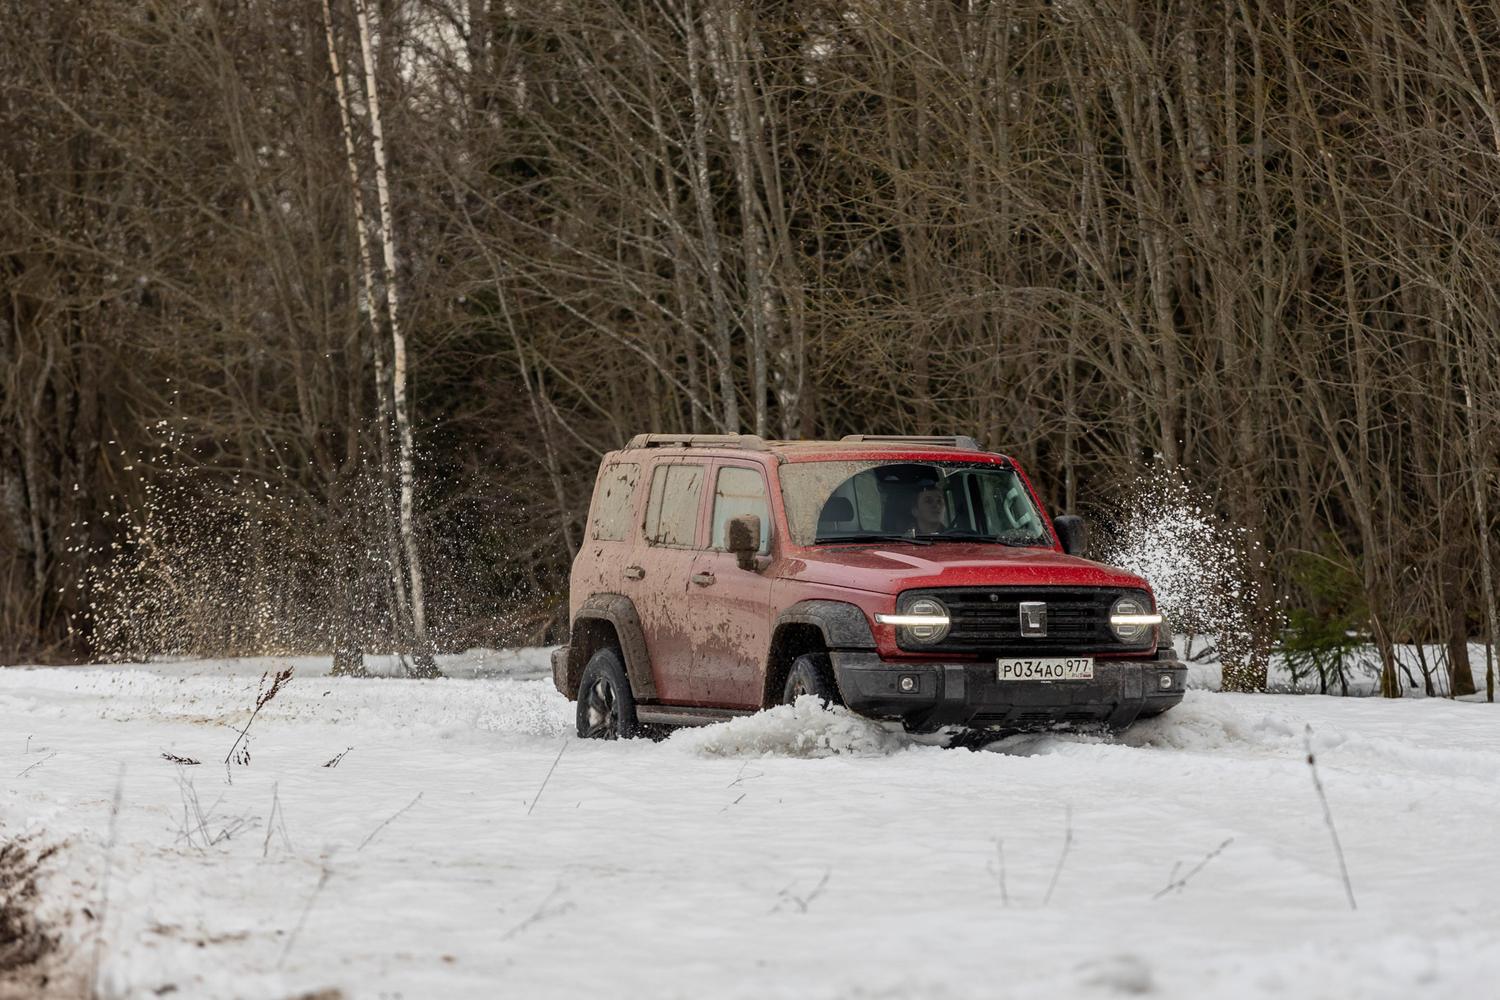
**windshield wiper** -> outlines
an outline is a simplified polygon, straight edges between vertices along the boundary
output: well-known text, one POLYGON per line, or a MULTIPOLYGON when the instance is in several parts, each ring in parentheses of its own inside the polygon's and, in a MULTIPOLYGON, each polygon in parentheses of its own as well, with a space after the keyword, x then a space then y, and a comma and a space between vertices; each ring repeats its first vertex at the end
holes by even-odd
POLYGON ((815 538, 813 544, 858 542, 896 542, 923 545, 931 545, 933 541, 924 537, 915 537, 903 534, 886 533, 866 534, 859 534, 819 536, 815 538))
POLYGON ((1003 538, 987 534, 968 532, 943 532, 926 534, 916 537, 920 540, 929 541, 955 541, 976 542, 1003 545, 1009 547, 1040 547, 1046 544, 1039 541, 1024 541, 1003 538))

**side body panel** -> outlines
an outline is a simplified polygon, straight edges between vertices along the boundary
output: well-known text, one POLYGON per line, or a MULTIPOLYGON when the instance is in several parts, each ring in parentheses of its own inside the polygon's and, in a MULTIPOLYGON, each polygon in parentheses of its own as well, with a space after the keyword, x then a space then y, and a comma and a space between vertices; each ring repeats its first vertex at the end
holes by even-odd
POLYGON ((638 541, 625 564, 624 593, 630 597, 639 618, 649 655, 658 699, 667 704, 695 704, 693 676, 693 640, 689 625, 692 615, 687 593, 697 547, 702 542, 704 504, 711 458, 702 455, 681 456, 663 455, 647 461, 642 473, 641 502, 637 517, 638 541), (686 545, 656 544, 647 539, 644 521, 649 512, 652 481, 658 470, 674 466, 698 470, 698 500, 693 519, 693 537, 686 545))
POLYGON ((694 695, 704 706, 754 709, 760 706, 775 611, 771 605, 773 569, 783 533, 773 512, 763 519, 763 537, 769 535, 770 549, 757 570, 741 569, 734 554, 714 545, 715 500, 720 491, 720 478, 727 469, 751 470, 761 477, 769 507, 772 485, 765 463, 751 459, 716 459, 709 484, 704 546, 696 555, 690 577, 689 598, 694 659, 694 695))

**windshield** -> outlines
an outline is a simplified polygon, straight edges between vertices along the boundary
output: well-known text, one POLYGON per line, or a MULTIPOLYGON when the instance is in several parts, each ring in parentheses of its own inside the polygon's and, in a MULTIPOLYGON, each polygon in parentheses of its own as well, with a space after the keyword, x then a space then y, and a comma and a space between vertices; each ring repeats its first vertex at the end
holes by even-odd
POLYGON ((1020 476, 1008 466, 988 463, 950 462, 923 463, 870 461, 789 462, 780 469, 781 486, 791 537, 797 545, 898 539, 932 543, 946 540, 1049 547, 1053 544, 1042 517, 1020 476))

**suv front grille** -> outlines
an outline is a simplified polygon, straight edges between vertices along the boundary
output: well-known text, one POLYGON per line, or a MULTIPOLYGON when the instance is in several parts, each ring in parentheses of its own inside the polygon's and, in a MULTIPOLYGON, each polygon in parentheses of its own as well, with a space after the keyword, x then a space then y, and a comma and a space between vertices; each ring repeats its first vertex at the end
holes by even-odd
POLYGON ((1109 610, 1117 599, 1128 594, 1151 604, 1146 592, 1123 588, 1028 587, 996 587, 992 588, 940 588, 906 591, 900 596, 903 604, 921 596, 935 597, 948 607, 951 622, 948 634, 938 643, 922 644, 897 635, 900 647, 912 651, 1030 654, 1072 654, 1138 651, 1154 648, 1154 634, 1149 629, 1142 640, 1133 644, 1121 643, 1108 624, 1109 610), (1019 607, 1021 601, 1046 603, 1047 635, 1039 637, 1022 636, 1019 607))

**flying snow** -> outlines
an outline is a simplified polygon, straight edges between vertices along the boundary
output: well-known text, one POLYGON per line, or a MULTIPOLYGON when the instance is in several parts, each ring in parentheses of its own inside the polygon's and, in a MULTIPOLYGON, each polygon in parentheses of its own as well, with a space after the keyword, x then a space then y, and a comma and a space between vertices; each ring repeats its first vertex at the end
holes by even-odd
POLYGON ((1103 560, 1144 576, 1150 583, 1173 634, 1219 636, 1220 649, 1248 646, 1255 613, 1247 569, 1248 543, 1244 530, 1221 519, 1204 499, 1175 479, 1144 477, 1122 492, 1131 498, 1118 506, 1106 519, 1106 540, 1099 553, 1103 560))

